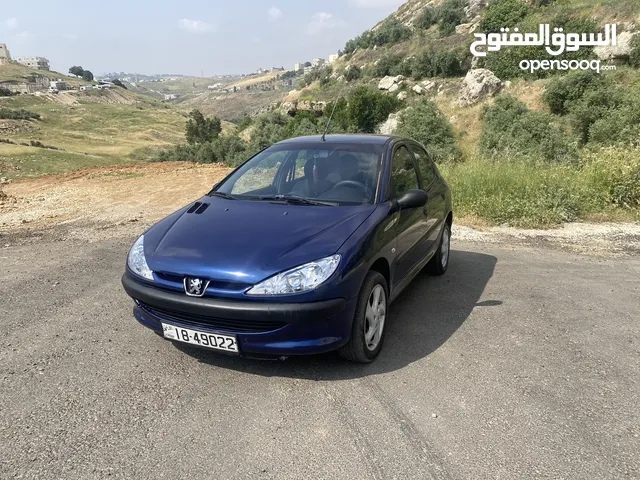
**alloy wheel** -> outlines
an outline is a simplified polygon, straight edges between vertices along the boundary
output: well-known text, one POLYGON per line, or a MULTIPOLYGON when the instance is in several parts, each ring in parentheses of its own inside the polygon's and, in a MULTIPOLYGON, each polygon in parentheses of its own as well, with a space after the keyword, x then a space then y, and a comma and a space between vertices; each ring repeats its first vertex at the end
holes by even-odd
POLYGON ((377 348, 383 333, 386 315, 386 296, 384 288, 378 283, 372 290, 368 300, 365 315, 364 329, 365 345, 369 351, 373 351, 377 348))

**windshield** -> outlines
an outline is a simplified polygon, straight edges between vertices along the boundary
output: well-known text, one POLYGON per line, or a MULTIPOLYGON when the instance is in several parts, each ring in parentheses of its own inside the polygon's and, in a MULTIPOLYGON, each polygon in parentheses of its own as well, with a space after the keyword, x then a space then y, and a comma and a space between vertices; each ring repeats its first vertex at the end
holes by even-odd
POLYGON ((268 200, 293 198, 340 205, 374 203, 380 172, 381 159, 384 149, 383 145, 326 142, 307 144, 296 143, 272 146, 250 160, 218 187, 215 191, 241 199, 269 201, 268 200))

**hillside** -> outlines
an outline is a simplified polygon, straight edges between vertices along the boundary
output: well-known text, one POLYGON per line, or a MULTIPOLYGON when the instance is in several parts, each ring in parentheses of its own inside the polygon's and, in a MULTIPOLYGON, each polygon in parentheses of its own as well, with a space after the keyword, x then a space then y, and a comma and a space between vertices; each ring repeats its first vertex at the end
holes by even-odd
POLYGON ((30 68, 17 63, 8 63, 0 65, 0 83, 5 82, 19 83, 28 82, 33 82, 36 77, 56 80, 60 79, 73 86, 80 86, 89 84, 80 78, 70 76, 54 71, 41 71, 30 68))
POLYGON ((0 97, 0 107, 14 111, 22 109, 40 116, 40 119, 20 120, 0 119, 0 177, 17 178, 45 173, 58 173, 96 165, 108 165, 149 159, 154 149, 171 145, 183 140, 185 116, 167 106, 143 96, 120 89, 86 92, 62 92, 57 95, 24 95, 9 97, 0 97))

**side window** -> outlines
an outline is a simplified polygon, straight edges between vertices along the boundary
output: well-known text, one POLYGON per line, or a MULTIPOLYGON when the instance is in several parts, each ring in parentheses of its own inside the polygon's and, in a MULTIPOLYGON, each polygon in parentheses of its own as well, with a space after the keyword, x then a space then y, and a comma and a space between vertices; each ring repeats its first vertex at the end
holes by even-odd
POLYGON ((399 198, 405 194, 409 189, 418 189, 418 180, 417 175, 410 152, 408 150, 406 146, 401 146, 394 154, 392 164, 392 179, 394 186, 396 197, 399 198))
POLYGON ((421 174, 423 183, 423 187, 426 188, 435 180, 436 176, 430 157, 424 149, 416 145, 412 145, 412 149, 421 174))

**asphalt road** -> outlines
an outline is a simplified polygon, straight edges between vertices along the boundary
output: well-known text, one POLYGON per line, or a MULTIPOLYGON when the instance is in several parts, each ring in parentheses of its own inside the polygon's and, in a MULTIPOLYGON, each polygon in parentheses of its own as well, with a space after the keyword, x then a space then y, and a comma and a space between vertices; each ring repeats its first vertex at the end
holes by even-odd
POLYGON ((529 478, 600 479, 639 478, 640 468, 640 258, 599 258, 547 249, 455 242, 450 270, 444 278, 419 277, 391 308, 385 347, 377 362, 368 366, 350 365, 331 355, 272 362, 241 360, 172 345, 137 324, 131 316, 132 303, 121 289, 120 278, 127 249, 133 238, 88 244, 71 241, 0 247, 0 478, 85 479, 99 478, 368 479, 462 479, 529 478))

